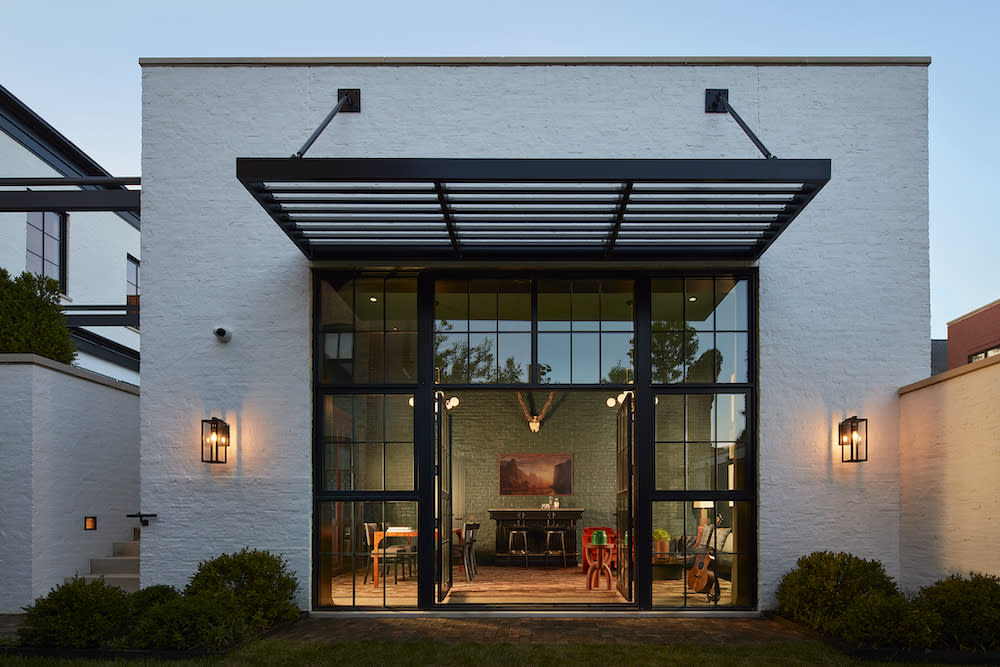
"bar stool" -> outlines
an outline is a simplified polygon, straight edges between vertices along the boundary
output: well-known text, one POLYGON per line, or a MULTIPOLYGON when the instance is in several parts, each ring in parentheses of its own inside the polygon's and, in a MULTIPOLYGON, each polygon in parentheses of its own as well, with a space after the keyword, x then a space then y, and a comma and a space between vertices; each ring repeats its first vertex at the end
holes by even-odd
POLYGON ((525 560, 525 567, 528 568, 528 529, 524 526, 514 526, 509 533, 508 544, 508 553, 512 555, 519 552, 523 552, 525 560), (520 537, 523 549, 515 550, 514 546, 515 542, 515 537, 520 537))
POLYGON ((552 554, 562 554, 563 568, 567 567, 566 552, 565 529, 550 528, 545 530, 545 559, 547 565, 548 556, 552 554), (552 549, 551 541, 558 536, 559 549, 552 549))

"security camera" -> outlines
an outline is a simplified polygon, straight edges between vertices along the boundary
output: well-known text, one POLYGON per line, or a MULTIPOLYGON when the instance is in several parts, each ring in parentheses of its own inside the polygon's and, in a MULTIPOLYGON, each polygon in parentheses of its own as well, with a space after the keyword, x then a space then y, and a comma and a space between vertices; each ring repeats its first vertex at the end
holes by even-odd
POLYGON ((224 343, 230 341, 232 337, 232 331, 225 327, 217 327, 213 330, 215 335, 219 341, 224 343))

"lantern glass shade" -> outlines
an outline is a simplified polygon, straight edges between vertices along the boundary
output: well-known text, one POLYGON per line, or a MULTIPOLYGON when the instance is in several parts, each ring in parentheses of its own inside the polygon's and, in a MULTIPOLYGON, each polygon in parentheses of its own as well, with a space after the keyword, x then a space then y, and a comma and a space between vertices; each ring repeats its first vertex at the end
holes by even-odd
POLYGON ((202 421, 201 447, 202 453, 202 462, 211 463, 226 463, 229 443, 229 425, 224 421, 215 417, 202 421))
POLYGON ((839 423, 839 442, 842 454, 842 462, 858 462, 867 461, 868 443, 867 420, 853 416, 839 423))
POLYGON ((97 520, 96 516, 85 516, 85 521, 84 530, 96 530, 97 524, 97 520))

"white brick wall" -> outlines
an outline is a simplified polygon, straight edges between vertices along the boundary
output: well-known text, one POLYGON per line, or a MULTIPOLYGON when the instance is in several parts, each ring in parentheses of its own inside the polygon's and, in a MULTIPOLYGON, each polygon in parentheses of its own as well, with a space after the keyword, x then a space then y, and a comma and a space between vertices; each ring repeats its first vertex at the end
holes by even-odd
POLYGON ((125 516, 136 511, 139 503, 138 394, 134 387, 113 383, 94 374, 31 355, 0 355, 0 452, 4 453, 0 474, 0 561, 4 574, 4 585, 0 589, 0 613, 14 613, 76 573, 89 573, 89 558, 112 556, 112 542, 130 540, 135 520, 125 516), (84 531, 84 516, 98 516, 97 531, 84 531))
POLYGON ((236 156, 287 156, 296 151, 335 103, 337 87, 361 87, 363 113, 339 115, 311 149, 309 156, 597 158, 757 158, 760 154, 728 116, 704 113, 704 88, 729 87, 731 102, 776 156, 833 159, 833 180, 761 260, 760 590, 762 606, 770 606, 778 578, 801 555, 817 548, 843 549, 881 559, 898 576, 898 422, 895 388, 927 375, 929 360, 926 67, 920 66, 592 66, 329 66, 302 67, 145 66, 143 73, 143 192, 144 321, 142 429, 143 508, 162 517, 144 538, 143 584, 183 583, 199 560, 247 545, 285 552, 304 585, 309 580, 311 491, 310 297, 308 264, 234 178, 236 156), (219 415, 234 424, 235 462, 223 467, 200 464, 197 447, 199 419, 219 415), (833 445, 836 422, 854 412, 871 419, 871 461, 843 466, 833 445), (232 343, 217 344, 210 329, 221 322, 233 327, 232 343))
POLYGON ((957 368, 900 390, 900 459, 902 512, 900 545, 904 588, 913 590, 953 573, 964 574, 973 571, 1000 575, 1000 531, 995 518, 1000 515, 1000 495, 996 493, 997 463, 1000 458, 1000 413, 997 409, 997 398, 1000 394, 1000 357, 957 368))

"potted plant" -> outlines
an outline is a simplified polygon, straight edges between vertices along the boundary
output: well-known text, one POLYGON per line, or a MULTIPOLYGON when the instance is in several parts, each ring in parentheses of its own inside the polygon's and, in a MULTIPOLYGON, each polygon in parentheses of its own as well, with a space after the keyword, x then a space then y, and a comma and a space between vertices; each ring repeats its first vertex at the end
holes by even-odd
POLYGON ((652 534, 654 545, 654 552, 655 556, 662 557, 670 552, 670 542, 671 536, 669 532, 664 529, 655 529, 652 534))

